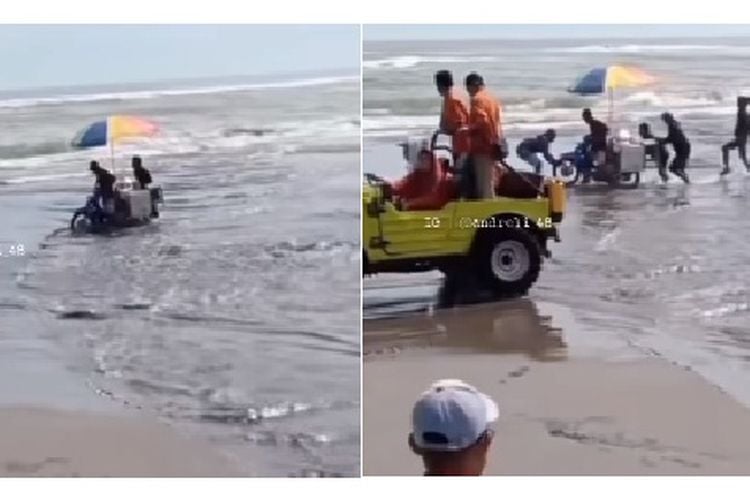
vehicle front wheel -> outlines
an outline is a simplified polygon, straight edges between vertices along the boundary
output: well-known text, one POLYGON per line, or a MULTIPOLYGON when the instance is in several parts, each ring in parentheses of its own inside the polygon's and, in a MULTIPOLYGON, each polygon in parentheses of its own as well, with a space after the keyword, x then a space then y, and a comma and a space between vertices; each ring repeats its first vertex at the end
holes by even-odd
POLYGON ((574 163, 565 161, 562 165, 557 166, 553 166, 553 176, 564 183, 567 186, 572 186, 579 182, 582 175, 580 171, 574 163))
POLYGON ((504 298, 520 297, 526 294, 537 279, 541 270, 542 256, 538 243, 533 234, 526 230, 513 228, 502 228, 485 233, 478 242, 474 256, 476 269, 479 279, 497 295, 504 298))

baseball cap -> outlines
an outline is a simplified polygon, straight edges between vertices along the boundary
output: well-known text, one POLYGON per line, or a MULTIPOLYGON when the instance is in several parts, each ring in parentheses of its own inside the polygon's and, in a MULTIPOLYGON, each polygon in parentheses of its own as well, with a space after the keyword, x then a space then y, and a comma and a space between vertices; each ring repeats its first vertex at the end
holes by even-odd
POLYGON ((460 451, 473 445, 498 420, 499 412, 497 404, 488 396, 480 392, 472 386, 460 380, 444 379, 436 382, 420 396, 414 406, 412 414, 413 437, 415 445, 422 449, 434 451, 460 451))

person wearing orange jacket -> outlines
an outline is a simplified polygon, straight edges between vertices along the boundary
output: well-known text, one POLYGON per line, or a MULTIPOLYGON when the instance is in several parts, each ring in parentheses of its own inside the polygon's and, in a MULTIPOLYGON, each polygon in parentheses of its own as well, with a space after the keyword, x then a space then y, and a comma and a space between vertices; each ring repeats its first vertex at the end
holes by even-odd
POLYGON ((470 73, 465 80, 465 86, 471 98, 469 117, 470 147, 470 155, 472 167, 475 174, 477 187, 475 195, 480 199, 490 199, 494 197, 494 170, 495 162, 502 159, 505 154, 503 145, 504 141, 502 136, 501 125, 502 112, 500 104, 485 88, 483 77, 476 73, 470 73))
POLYGON ((455 170, 458 174, 462 193, 466 198, 475 191, 473 172, 468 167, 468 158, 470 151, 470 141, 468 125, 469 113, 467 103, 464 98, 455 93, 453 75, 449 70, 440 70, 435 75, 435 82, 439 95, 443 98, 440 117, 439 132, 448 135, 452 138, 452 147, 455 170))
POLYGON ((403 178, 389 185, 394 199, 398 199, 398 204, 402 210, 438 210, 455 197, 455 185, 452 180, 443 169, 431 151, 423 149, 418 154, 412 171, 403 178))

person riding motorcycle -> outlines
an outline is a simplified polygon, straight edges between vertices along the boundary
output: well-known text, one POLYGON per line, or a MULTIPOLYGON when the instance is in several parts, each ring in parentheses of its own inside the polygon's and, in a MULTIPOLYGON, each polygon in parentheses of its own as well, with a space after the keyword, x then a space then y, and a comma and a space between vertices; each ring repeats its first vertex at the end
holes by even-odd
POLYGON ((552 166, 557 166, 561 164, 561 160, 557 159, 550 153, 549 148, 550 144, 556 139, 556 132, 552 129, 547 129, 544 134, 535 137, 523 139, 517 147, 516 151, 519 158, 523 160, 534 168, 535 173, 538 175, 541 173, 542 165, 539 155, 542 155, 545 160, 552 166))
POLYGON ((103 218, 114 215, 114 185, 117 178, 107 170, 101 167, 97 161, 93 160, 90 163, 90 170, 95 176, 95 183, 93 197, 99 208, 103 218))
MULTIPOLYGON (((582 119, 589 126, 590 132, 589 136, 590 140, 590 144, 589 148, 592 166, 602 167, 606 164, 608 127, 604 122, 594 119, 591 109, 585 108, 582 112, 582 119)), ((590 171, 584 177, 583 182, 588 183, 591 179, 590 171)))
POLYGON ((669 166, 668 171, 681 178, 685 183, 689 183, 689 177, 685 171, 688 165, 691 151, 691 147, 690 143, 683 132, 679 123, 671 113, 666 112, 661 115, 661 119, 666 123, 668 130, 667 136, 664 140, 664 144, 671 144, 674 151, 674 156, 669 166))
POLYGON ((651 128, 649 124, 644 122, 639 124, 638 128, 639 136, 644 140, 645 152, 646 156, 654 160, 657 164, 659 174, 663 182, 668 182, 667 166, 669 157, 669 154, 665 144, 665 139, 654 136, 651 128))

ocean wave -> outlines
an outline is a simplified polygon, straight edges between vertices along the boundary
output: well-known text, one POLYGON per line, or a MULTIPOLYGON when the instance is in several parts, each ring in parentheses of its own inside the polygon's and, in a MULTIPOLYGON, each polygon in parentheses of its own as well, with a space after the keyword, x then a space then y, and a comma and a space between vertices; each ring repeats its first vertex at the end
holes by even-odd
POLYGON ((698 95, 660 94, 650 91, 643 91, 634 93, 624 97, 622 102, 631 104, 636 103, 669 108, 680 107, 709 106, 714 106, 726 101, 723 95, 717 91, 713 91, 698 95))
MULTIPOLYGON (((200 130, 167 129, 159 136, 119 145, 114 158, 119 161, 136 153, 144 156, 175 156, 234 150, 273 156, 298 153, 299 151, 342 152, 356 151, 360 135, 359 116, 346 114, 317 119, 301 120, 292 120, 270 124, 262 127, 251 124, 200 130)), ((67 170, 67 165, 87 163, 91 159, 108 160, 110 152, 106 147, 99 147, 80 150, 71 149, 63 140, 28 144, 21 142, 16 144, 0 145, 0 171, 6 168, 25 170, 60 166, 67 170)), ((16 184, 68 178, 74 175, 47 171, 2 180, 4 184, 16 184)))
POLYGON ((619 53, 630 54, 664 52, 704 52, 719 51, 724 53, 729 52, 750 52, 750 46, 724 45, 699 45, 693 44, 689 45, 673 44, 626 44, 622 45, 590 45, 571 47, 546 48, 543 52, 552 53, 590 54, 601 53, 619 53))
POLYGON ((89 177, 92 175, 87 171, 85 172, 77 172, 57 174, 46 174, 22 176, 2 180, 2 183, 7 184, 22 184, 67 179, 81 177, 89 177))
POLYGON ((336 77, 323 77, 266 83, 205 86, 201 87, 155 90, 147 90, 112 92, 105 92, 89 94, 67 94, 47 97, 15 98, 0 100, 0 108, 19 108, 39 106, 50 106, 71 103, 98 102, 155 99, 160 97, 213 94, 258 90, 330 85, 341 83, 359 81, 360 76, 338 76, 336 77))
POLYGON ((480 62, 491 62, 496 60, 496 57, 484 56, 452 57, 442 56, 426 56, 407 55, 380 59, 363 61, 362 66, 366 69, 406 69, 415 67, 418 65, 428 63, 441 63, 446 64, 480 62))
POLYGON ((62 153, 71 150, 69 144, 63 141, 44 141, 46 142, 30 143, 21 142, 14 144, 0 145, 0 159, 20 159, 44 155, 62 153))

